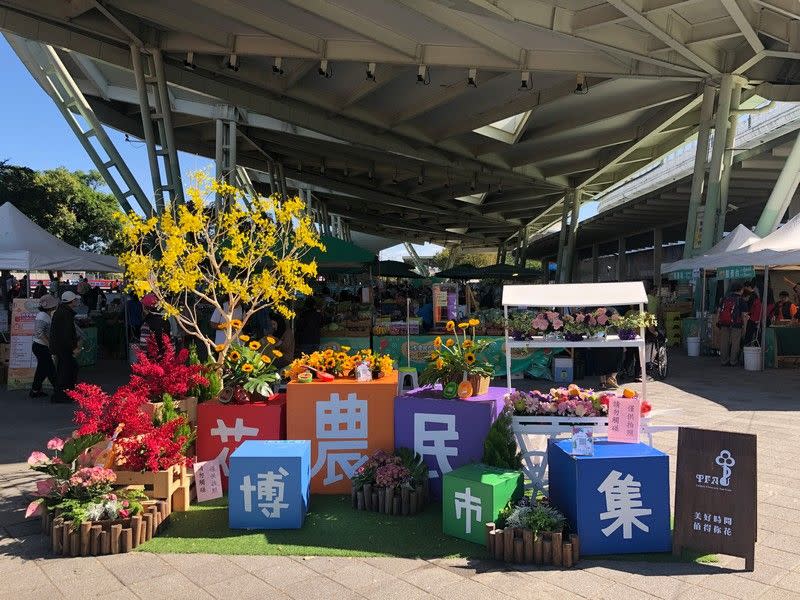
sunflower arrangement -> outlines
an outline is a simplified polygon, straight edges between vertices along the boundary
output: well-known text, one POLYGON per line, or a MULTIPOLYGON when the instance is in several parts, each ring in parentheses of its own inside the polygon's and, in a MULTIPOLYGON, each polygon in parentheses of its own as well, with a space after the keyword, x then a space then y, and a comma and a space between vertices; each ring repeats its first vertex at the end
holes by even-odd
POLYGON ((495 369, 491 363, 481 357, 481 353, 495 341, 489 340, 476 340, 476 327, 481 324, 477 318, 457 323, 450 320, 446 325, 446 329, 451 335, 444 340, 440 336, 435 338, 429 364, 420 375, 420 384, 425 385, 432 385, 436 383, 459 382, 466 376, 492 377, 495 369))
MULTIPOLYGON (((275 359, 283 357, 282 352, 276 348, 277 340, 270 335, 265 338, 264 343, 253 339, 246 335, 240 334, 237 339, 225 349, 225 345, 218 345, 214 347, 217 352, 223 353, 223 380, 227 387, 239 387, 252 394, 268 397, 273 394, 275 384, 280 381, 280 376, 274 364, 275 359)), ((235 322, 231 322, 231 328, 237 329, 235 322)))
POLYGON ((346 378, 353 374, 356 366, 363 362, 368 365, 375 378, 391 374, 394 368, 392 356, 385 354, 373 353, 372 349, 363 349, 354 351, 343 345, 339 351, 329 349, 308 354, 304 354, 299 358, 294 360, 285 371, 284 375, 292 380, 297 380, 298 374, 310 369, 331 374, 338 378, 346 378))

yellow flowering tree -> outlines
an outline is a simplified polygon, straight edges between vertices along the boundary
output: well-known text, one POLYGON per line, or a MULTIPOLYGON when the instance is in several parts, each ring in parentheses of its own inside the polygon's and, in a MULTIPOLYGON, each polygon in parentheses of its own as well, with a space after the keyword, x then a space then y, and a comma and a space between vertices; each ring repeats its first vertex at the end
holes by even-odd
POLYGON ((119 260, 137 294, 154 293, 166 314, 174 317, 183 331, 194 336, 206 346, 210 357, 214 351, 219 353, 218 365, 222 365, 228 349, 248 320, 258 311, 269 308, 288 318, 294 317, 293 304, 296 294, 310 294, 312 290, 308 282, 316 276, 317 268, 315 261, 306 262, 302 259, 313 247, 324 250, 303 201, 297 197, 281 200, 276 196, 247 198, 243 191, 198 172, 187 190, 187 203, 168 207, 161 215, 145 218, 132 213, 122 217, 122 233, 125 250, 119 260), (220 328, 225 332, 225 342, 218 345, 202 331, 198 308, 205 302, 222 314, 220 328), (218 210, 209 201, 217 195, 221 196, 223 208, 218 210), (242 319, 234 318, 239 307, 242 311, 242 319))

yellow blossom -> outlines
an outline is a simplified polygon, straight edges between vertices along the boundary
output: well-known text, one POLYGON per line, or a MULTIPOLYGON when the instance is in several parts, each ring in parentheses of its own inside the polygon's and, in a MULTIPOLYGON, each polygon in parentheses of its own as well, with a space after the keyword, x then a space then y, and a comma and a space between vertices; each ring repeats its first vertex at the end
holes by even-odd
POLYGON ((278 358, 283 357, 283 353, 281 351, 277 350, 273 350, 273 355, 278 358))
POLYGON ((239 337, 240 341, 247 343, 250 339, 250 337, 246 335, 240 335, 239 337))
POLYGON ((261 344, 257 341, 254 340, 249 343, 249 348, 254 351, 256 351, 260 349, 261 348, 261 344))
POLYGON ((242 371, 246 373, 251 373, 254 369, 253 365, 249 363, 245 363, 242 367, 242 371))
POLYGON ((440 348, 442 344, 442 340, 440 336, 438 336, 434 339, 433 344, 434 348, 440 348))
POLYGON ((455 343, 455 342, 452 338, 448 338, 445 343, 445 344, 448 348, 453 346, 455 343))
POLYGON ((446 330, 449 332, 453 332, 455 329, 455 325, 454 321, 451 320, 446 323, 446 330))

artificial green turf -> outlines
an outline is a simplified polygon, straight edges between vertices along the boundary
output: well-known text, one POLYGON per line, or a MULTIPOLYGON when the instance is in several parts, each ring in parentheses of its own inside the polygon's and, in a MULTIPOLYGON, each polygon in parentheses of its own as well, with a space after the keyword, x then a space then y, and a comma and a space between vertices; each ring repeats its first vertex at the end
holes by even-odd
MULTIPOLYGON (((354 557, 377 556, 430 558, 447 557, 489 558, 485 547, 442 534, 441 503, 430 504, 421 514, 407 517, 394 517, 352 509, 350 496, 314 495, 303 528, 298 530, 250 531, 229 529, 227 500, 223 499, 191 506, 189 512, 171 513, 169 526, 151 541, 138 548, 142 551, 157 553, 201 553, 254 555, 335 556, 354 557)), ((617 555, 591 558, 641 562, 714 562, 717 556, 686 552, 680 557, 673 557, 670 553, 617 555)))
POLYGON ((249 531, 229 529, 227 503, 225 499, 192 506, 188 512, 172 513, 168 527, 154 539, 139 548, 143 551, 158 553, 212 553, 216 554, 322 556, 386 556, 432 558, 441 557, 463 557, 488 558, 485 547, 444 535, 442 529, 440 504, 431 504, 421 513, 414 516, 396 517, 353 510, 350 496, 313 495, 303 528, 298 530, 249 531))

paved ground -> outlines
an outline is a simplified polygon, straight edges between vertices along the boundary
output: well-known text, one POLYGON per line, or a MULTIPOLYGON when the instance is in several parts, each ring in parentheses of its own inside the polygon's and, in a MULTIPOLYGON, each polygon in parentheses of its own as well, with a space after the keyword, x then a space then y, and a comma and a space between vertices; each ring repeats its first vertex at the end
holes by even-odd
MULTIPOLYGON (((656 408, 680 408, 681 412, 668 418, 671 423, 754 433, 759 435, 759 528, 755 572, 744 573, 743 560, 724 557, 715 565, 583 560, 578 567, 566 572, 541 568, 509 570, 491 561, 449 560, 290 558, 240 556, 127 554, 100 558, 49 558, 37 523, 24 523, 22 493, 31 488, 34 477, 22 460, 53 433, 69 433, 70 408, 30 401, 21 393, 0 393, 4 424, 0 425, 0 598, 26 599, 87 598, 193 598, 327 599, 372 598, 379 600, 434 598, 465 600, 486 598, 549 599, 588 598, 630 600, 639 598, 694 599, 730 598, 800 599, 800 476, 794 449, 800 436, 800 371, 771 371, 755 373, 719 368, 713 359, 673 356, 670 380, 650 386, 649 397, 656 408)), ((656 446, 670 454, 673 470, 677 434, 665 433, 657 437, 656 446)), ((115 381, 115 368, 105 365, 92 375, 107 383, 115 381)))

